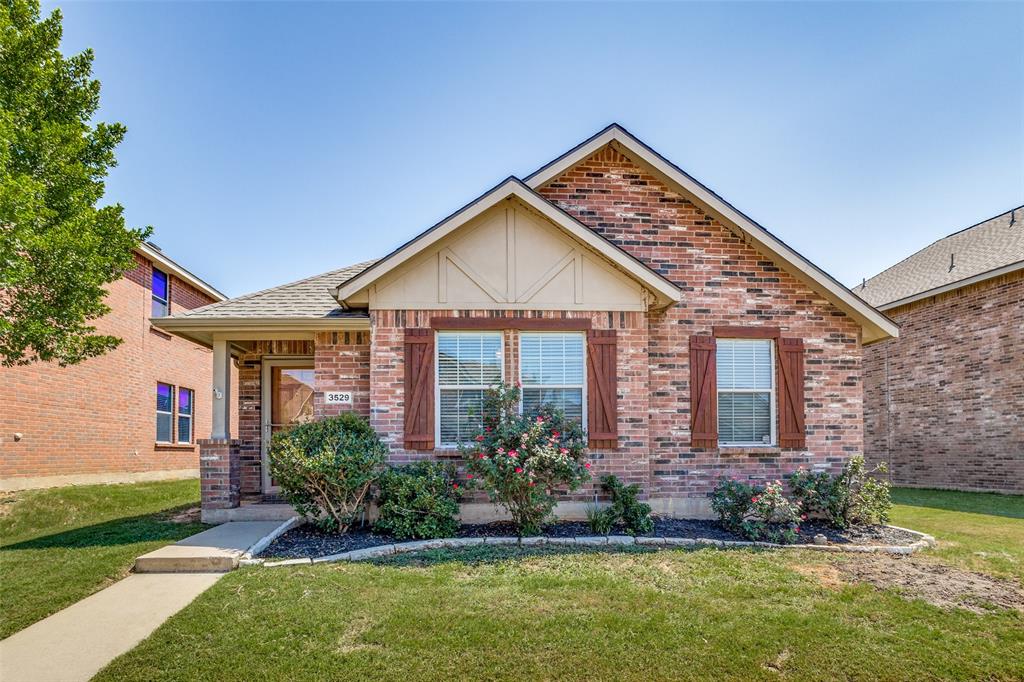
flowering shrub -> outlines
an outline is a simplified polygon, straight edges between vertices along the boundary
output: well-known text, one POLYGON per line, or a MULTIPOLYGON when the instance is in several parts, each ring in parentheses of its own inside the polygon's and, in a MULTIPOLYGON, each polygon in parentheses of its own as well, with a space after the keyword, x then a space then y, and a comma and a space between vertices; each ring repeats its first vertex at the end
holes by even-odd
POLYGON ((455 479, 454 467, 436 462, 422 461, 411 465, 389 468, 378 481, 379 492, 378 497, 379 516, 375 526, 377 530, 388 533, 399 539, 422 539, 451 537, 457 532, 459 525, 457 518, 462 491, 455 479))
POLYGON ((806 518, 806 514, 801 512, 800 506, 786 498, 781 481, 776 480, 763 486, 755 486, 727 478, 721 478, 712 495, 712 507, 725 528, 749 539, 780 543, 796 542, 800 521, 806 518))
POLYGON ((370 489, 382 472, 387 454, 387 448, 366 420, 352 413, 344 413, 338 416, 296 426, 273 435, 269 457, 272 476, 280 486, 284 497, 299 513, 323 530, 345 533, 351 524, 363 511, 370 489))
POLYGON ((546 406, 531 413, 519 413, 520 389, 516 387, 501 384, 486 393, 483 415, 483 427, 468 446, 463 446, 468 482, 487 491, 491 500, 507 509, 518 529, 520 535, 538 534, 554 508, 556 493, 575 490, 589 478, 590 463, 584 460, 585 439, 580 424, 567 420, 562 412, 546 406))
POLYGON ((884 523, 888 521, 891 506, 889 482, 873 477, 877 473, 885 473, 887 469, 884 463, 868 472, 863 456, 855 456, 848 461, 837 477, 825 472, 815 473, 800 469, 790 477, 790 483, 795 497, 807 512, 820 513, 836 528, 847 528, 854 525, 884 523))

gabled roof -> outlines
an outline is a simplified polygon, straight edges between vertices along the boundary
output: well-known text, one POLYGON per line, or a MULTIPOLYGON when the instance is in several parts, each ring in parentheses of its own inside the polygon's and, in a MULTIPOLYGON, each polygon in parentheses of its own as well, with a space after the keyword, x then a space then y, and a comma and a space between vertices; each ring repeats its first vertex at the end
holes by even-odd
POLYGON ((186 282, 216 301, 226 301, 227 296, 208 283, 192 273, 175 261, 164 254, 160 248, 151 242, 143 242, 136 249, 138 253, 152 262, 160 269, 186 282))
POLYGON ((378 279, 431 246, 474 218, 506 199, 514 197, 552 222, 574 238, 605 258, 622 271, 643 285, 656 297, 656 307, 663 307, 680 300, 681 292, 675 285, 648 266, 538 194, 516 177, 509 177, 504 181, 358 274, 343 282, 334 290, 334 297, 341 302, 361 291, 378 279))
POLYGON ((1024 268, 1024 205, 942 238, 855 287, 854 291, 863 298, 884 310, 1024 268))
POLYGON ((748 237, 757 250, 779 262, 788 271, 859 322, 863 329, 863 341, 867 343, 898 335, 898 325, 781 240, 619 125, 612 124, 603 130, 525 178, 525 183, 535 189, 558 177, 562 173, 606 146, 610 145, 672 187, 676 188, 702 209, 726 225, 737 229, 748 237))

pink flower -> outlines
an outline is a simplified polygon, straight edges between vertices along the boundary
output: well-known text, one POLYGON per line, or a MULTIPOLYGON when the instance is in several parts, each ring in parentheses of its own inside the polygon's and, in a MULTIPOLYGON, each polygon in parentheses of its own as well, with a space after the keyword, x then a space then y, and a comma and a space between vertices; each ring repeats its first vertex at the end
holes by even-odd
POLYGON ((760 497, 759 496, 755 496, 751 498, 751 502, 753 503, 757 503, 759 501, 760 497))
POLYGON ((552 433, 552 437, 556 438, 560 436, 560 432, 556 431, 553 431, 552 433))
POLYGON ((543 416, 537 416, 536 421, 538 423, 543 423, 545 420, 543 416))
POLYGON ((518 380, 516 380, 515 383, 516 388, 521 388, 521 382, 518 380))
POLYGON ((507 455, 511 458, 516 458, 518 454, 517 450, 509 450, 507 455))
POLYGON ((503 454, 505 451, 503 447, 498 447, 496 451, 499 454, 503 454))
POLYGON ((480 459, 487 459, 487 457, 485 454, 481 453, 478 457, 480 459))
POLYGON ((560 448, 559 452, 564 455, 568 453, 568 450, 565 448, 560 448))
POLYGON ((807 515, 805 514, 803 514, 800 516, 801 520, 805 520, 807 519, 807 515))
POLYGON ((535 486, 535 482, 534 481, 530 481, 528 484, 528 487, 533 487, 535 486))
POLYGON ((523 468, 521 467, 516 467, 515 469, 515 473, 521 473, 523 472, 523 468))
POLYGON ((799 533, 800 531, 800 530, 799 526, 798 526, 794 528, 794 532, 799 533))
POLYGON ((458 489, 459 488, 459 484, 458 483, 454 483, 453 486, 454 489, 458 489))
POLYGON ((469 479, 473 479, 474 477, 474 475, 472 474, 467 474, 466 478, 469 479))
POLYGON ((477 435, 475 438, 476 441, 481 442, 484 440, 484 436, 482 435, 477 435))
POLYGON ((591 463, 589 462, 585 462, 584 464, 585 468, 590 469, 591 467, 591 463))

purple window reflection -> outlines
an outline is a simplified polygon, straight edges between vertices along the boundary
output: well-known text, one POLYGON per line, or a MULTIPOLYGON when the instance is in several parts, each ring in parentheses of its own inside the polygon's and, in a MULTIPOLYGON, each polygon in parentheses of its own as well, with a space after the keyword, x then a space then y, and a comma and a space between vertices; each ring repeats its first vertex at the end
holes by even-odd
POLYGON ((179 413, 184 414, 192 414, 192 397, 193 393, 192 390, 181 388, 179 391, 179 413))
POLYGON ((170 412, 172 404, 172 388, 169 384, 158 383, 157 388, 157 411, 170 412))
POLYGON ((152 306, 151 317, 157 317, 167 316, 168 312, 168 281, 166 273, 154 268, 152 272, 152 306))

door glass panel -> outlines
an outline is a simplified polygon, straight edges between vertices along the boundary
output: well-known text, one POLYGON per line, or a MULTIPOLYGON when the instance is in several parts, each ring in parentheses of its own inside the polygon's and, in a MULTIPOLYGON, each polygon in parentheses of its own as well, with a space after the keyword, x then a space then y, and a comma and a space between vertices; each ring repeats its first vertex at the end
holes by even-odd
MULTIPOLYGON (((272 367, 271 394, 272 398, 270 431, 268 438, 278 431, 291 426, 314 421, 315 370, 311 367, 272 367)), ((271 476, 270 483, 271 488, 276 488, 276 483, 271 476)))

